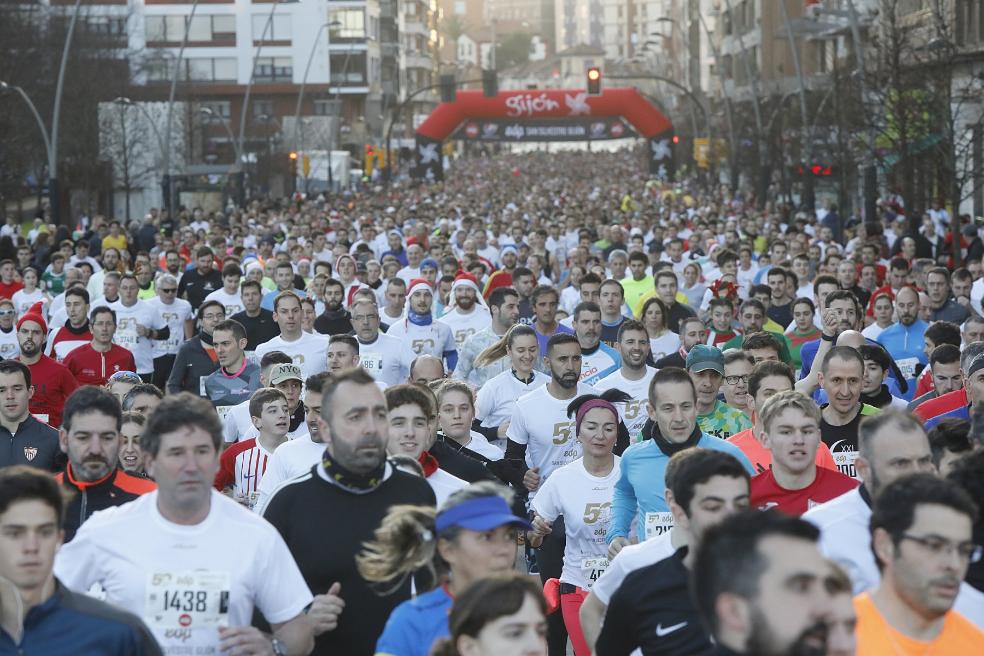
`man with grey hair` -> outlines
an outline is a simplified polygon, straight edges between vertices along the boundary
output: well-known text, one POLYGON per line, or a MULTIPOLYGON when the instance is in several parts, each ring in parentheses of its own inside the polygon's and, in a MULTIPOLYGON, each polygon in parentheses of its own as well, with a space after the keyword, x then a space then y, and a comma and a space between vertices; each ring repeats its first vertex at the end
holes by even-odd
POLYGON ((152 310, 164 319, 169 329, 169 337, 163 340, 153 340, 153 375, 152 382, 161 389, 165 389, 168 377, 173 366, 179 348, 184 341, 194 336, 195 332, 192 307, 188 300, 177 298, 178 282, 174 275, 164 273, 158 277, 155 283, 156 297, 147 301, 152 310))

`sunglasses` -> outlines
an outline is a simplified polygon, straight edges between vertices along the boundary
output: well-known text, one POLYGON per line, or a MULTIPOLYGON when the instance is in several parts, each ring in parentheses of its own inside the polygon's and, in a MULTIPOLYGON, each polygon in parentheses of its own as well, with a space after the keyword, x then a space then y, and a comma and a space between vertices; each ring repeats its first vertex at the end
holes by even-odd
POLYGON ((171 294, 172 293, 176 293, 177 289, 175 288, 160 288, 159 292, 171 294))
POLYGON ((0 316, 4 317, 9 316, 15 316, 17 311, 8 309, 9 310, 0 310, 0 316))

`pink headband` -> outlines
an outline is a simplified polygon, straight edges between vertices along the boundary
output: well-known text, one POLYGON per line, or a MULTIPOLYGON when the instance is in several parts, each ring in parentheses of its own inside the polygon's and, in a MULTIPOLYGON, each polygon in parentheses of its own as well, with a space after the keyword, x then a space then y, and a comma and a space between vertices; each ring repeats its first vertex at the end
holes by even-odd
POLYGON ((610 410, 618 422, 619 416, 618 411, 612 403, 601 398, 593 398, 582 404, 578 409, 575 416, 575 435, 579 434, 581 424, 587 412, 594 408, 602 408, 610 410))

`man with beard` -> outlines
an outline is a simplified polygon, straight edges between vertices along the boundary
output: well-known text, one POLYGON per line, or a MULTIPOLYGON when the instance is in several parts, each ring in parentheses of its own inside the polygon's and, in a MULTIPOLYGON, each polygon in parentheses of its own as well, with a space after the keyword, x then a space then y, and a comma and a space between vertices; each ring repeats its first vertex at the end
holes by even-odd
POLYGON ((487 327, 466 339, 463 345, 459 346, 459 356, 457 365, 453 374, 453 378, 464 380, 478 388, 486 382, 509 368, 511 362, 505 357, 482 367, 475 367, 474 363, 478 355, 486 349, 499 341, 518 320, 519 314, 518 306, 519 300, 518 294, 512 287, 502 287, 494 290, 488 295, 488 305, 491 315, 491 321, 487 327))
POLYGON ((532 302, 532 294, 537 284, 532 271, 525 267, 517 267, 512 272, 512 283, 519 295, 519 322, 525 325, 531 325, 534 321, 535 317, 532 302))
POLYGON ((850 577, 856 594, 878 585, 879 573, 871 548, 870 523, 872 502, 888 484, 911 472, 935 472, 930 444, 922 425, 911 415, 895 410, 889 410, 863 420, 859 428, 859 454, 855 464, 863 485, 806 512, 802 517, 821 529, 820 549, 825 556, 844 569, 850 577))
POLYGON ((942 480, 928 474, 917 474, 900 479, 886 486, 876 499, 870 525, 872 546, 882 574, 881 583, 875 588, 856 597, 858 654, 904 653, 909 654, 966 654, 979 653, 984 642, 984 633, 952 608, 970 563, 980 558, 981 546, 972 543, 973 525, 979 511, 967 493, 954 482, 942 480))
POLYGON ((698 449, 687 449, 674 456, 675 473, 666 495, 675 523, 674 531, 684 534, 686 545, 675 550, 672 555, 627 574, 608 602, 608 608, 594 652, 606 656, 628 656, 637 647, 647 656, 703 653, 710 649, 711 643, 706 630, 702 625, 689 591, 688 578, 705 532, 731 514, 749 507, 749 476, 739 461, 724 453, 698 449))
MULTIPOLYGON (((919 293, 913 287, 903 287, 896 296, 896 311, 898 322, 887 328, 879 335, 877 340, 890 354, 913 392, 915 388, 915 378, 918 366, 927 364, 927 357, 924 351, 924 334, 929 325, 918 318, 920 308, 919 293)), ((911 400, 911 394, 906 397, 906 400, 911 400)))
POLYGON ((433 289, 425 279, 413 279, 407 290, 408 309, 406 317, 392 324, 387 331, 387 335, 401 340, 403 363, 408 366, 415 359, 423 355, 431 355, 444 360, 448 371, 453 370, 457 361, 456 345, 450 327, 446 324, 434 320, 432 313, 434 297, 433 289))
POLYGON ((353 329, 350 312, 344 308, 344 285, 339 281, 331 278, 326 281, 323 295, 325 310, 314 322, 314 330, 323 335, 334 335, 351 333, 353 329))
POLYGON ((751 476, 755 472, 750 462, 739 449, 730 443, 702 432, 697 425, 697 396, 694 384, 689 374, 683 369, 671 367, 656 372, 649 386, 647 411, 649 418, 642 431, 643 441, 632 445, 622 455, 620 479, 616 485, 612 505, 612 518, 606 538, 609 544, 609 556, 613 556, 629 543, 629 531, 634 517, 638 518, 637 532, 641 541, 656 537, 669 530, 674 521, 665 497, 665 472, 667 463, 674 454, 688 447, 702 448, 725 452, 737 458, 751 476))
POLYGON ((581 382, 590 385, 619 369, 621 365, 621 359, 617 351, 601 341, 602 327, 602 313, 600 307, 594 303, 581 303, 575 309, 573 314, 575 335, 581 347, 582 359, 581 382))
POLYGON ((118 468, 122 419, 122 410, 116 398, 104 388, 87 385, 76 390, 66 401, 64 411, 64 423, 59 433, 60 446, 69 461, 65 471, 55 476, 72 499, 67 504, 64 524, 65 542, 71 541, 78 529, 94 512, 129 502, 157 488, 151 480, 130 475, 118 468))
POLYGON ((195 260, 196 268, 187 271, 181 276, 178 289, 178 296, 187 300, 191 305, 193 309, 197 310, 211 292, 220 289, 223 285, 221 273, 214 268, 214 254, 210 247, 202 246, 195 253, 195 260))
POLYGON ((17 359, 30 369, 34 390, 30 402, 30 412, 53 427, 61 427, 62 411, 66 399, 78 386, 78 382, 68 369, 42 353, 48 327, 42 315, 42 305, 39 301, 17 321, 17 333, 21 354, 17 359))
POLYGON ((62 326, 53 330, 46 344, 46 355, 52 356, 59 362, 63 362, 70 352, 90 342, 92 338, 89 321, 89 309, 90 305, 88 292, 80 286, 76 286, 65 291, 65 310, 67 314, 67 322, 62 326))
POLYGON ((491 323, 490 312, 481 299, 479 286, 476 278, 471 273, 459 272, 456 276, 451 288, 451 296, 452 300, 445 313, 439 320, 451 329, 457 347, 459 351, 468 338, 487 328, 491 323))
POLYGON ((855 462, 859 455, 858 441, 859 423, 863 417, 877 414, 879 410, 860 401, 864 368, 864 362, 856 349, 848 346, 835 346, 824 355, 818 377, 819 384, 827 395, 828 403, 822 405, 820 429, 822 441, 829 447, 840 472, 852 477, 857 477, 855 462))
POLYGON ((646 420, 645 406, 651 379, 657 370, 645 364, 650 355, 650 344, 648 334, 643 323, 628 318, 620 327, 617 340, 618 348, 621 359, 621 367, 598 381, 593 386, 600 392, 614 388, 620 389, 631 396, 632 400, 615 404, 631 441, 638 437, 646 420))
POLYGON ((721 656, 744 654, 751 656, 824 656, 827 652, 827 625, 833 610, 827 582, 833 573, 817 548, 818 529, 803 520, 772 511, 747 511, 731 516, 706 532, 691 570, 691 581, 695 601, 701 616, 717 644, 710 654, 721 656))
POLYGON ((272 491, 262 514, 280 533, 298 564, 305 580, 314 593, 338 598, 344 609, 337 626, 319 636, 313 654, 320 656, 372 656, 375 642, 392 610, 411 596, 409 579, 383 594, 362 579, 355 565, 355 556, 372 536, 392 506, 400 504, 435 506, 435 496, 425 480, 398 470, 386 461, 386 447, 389 429, 388 412, 384 396, 368 373, 359 367, 332 377, 323 387, 318 433, 325 446, 322 461, 311 468, 308 474, 288 480, 272 491), (297 513, 297 508, 307 509, 303 516, 297 513))

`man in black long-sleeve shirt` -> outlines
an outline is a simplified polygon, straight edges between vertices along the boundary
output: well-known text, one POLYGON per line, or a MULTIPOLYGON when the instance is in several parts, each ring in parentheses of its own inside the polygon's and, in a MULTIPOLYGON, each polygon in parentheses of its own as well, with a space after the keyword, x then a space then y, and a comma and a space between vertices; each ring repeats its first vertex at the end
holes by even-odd
POLYGON ((223 287, 221 272, 214 268, 214 253, 208 246, 202 246, 195 251, 196 268, 185 272, 181 277, 179 284, 178 295, 188 301, 196 311, 210 293, 223 287))
POLYGON ((361 578, 355 565, 355 556, 379 526, 391 507, 399 504, 434 505, 437 500, 425 479, 395 469, 386 461, 387 409, 383 394, 368 373, 360 368, 347 370, 326 383, 323 392, 319 430, 326 447, 324 461, 314 466, 310 473, 283 483, 272 494, 262 514, 282 535, 311 590, 318 594, 328 593, 336 583, 340 584, 339 596, 346 603, 337 628, 317 636, 314 654, 320 656, 373 656, 376 642, 392 610, 411 595, 409 580, 384 595, 361 578))

